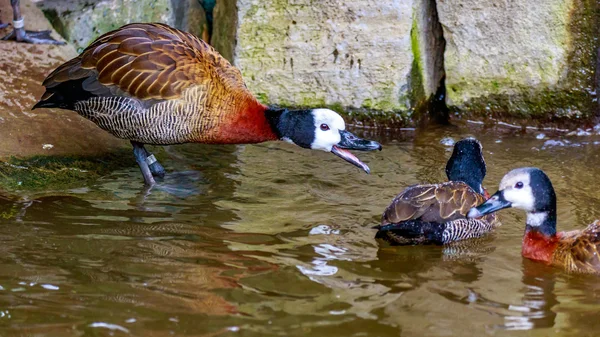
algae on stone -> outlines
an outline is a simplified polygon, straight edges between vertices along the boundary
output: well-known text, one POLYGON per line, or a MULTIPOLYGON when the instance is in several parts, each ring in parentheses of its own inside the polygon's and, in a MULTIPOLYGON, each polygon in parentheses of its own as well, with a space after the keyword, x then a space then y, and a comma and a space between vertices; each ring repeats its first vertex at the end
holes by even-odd
POLYGON ((85 157, 65 156, 35 156, 24 159, 20 159, 13 157, 5 161, 0 161, 0 190, 11 192, 19 191, 57 190, 84 186, 87 183, 120 168, 136 166, 131 151, 122 150, 117 152, 96 156, 85 157))
POLYGON ((47 0, 40 3, 42 9, 52 21, 53 26, 57 28, 62 35, 80 51, 101 35, 129 23, 136 22, 160 22, 175 26, 175 15, 171 0, 104 0, 91 2, 87 0, 47 0))
POLYGON ((590 0, 551 0, 531 1, 523 0, 506 2, 471 0, 460 0, 450 2, 438 1, 439 14, 447 42, 445 64, 448 103, 469 114, 502 118, 534 118, 544 121, 561 121, 589 119, 598 108, 594 103, 596 87, 594 76, 596 69, 596 51, 599 45, 596 36, 598 25, 598 2, 590 0))
POLYGON ((413 59, 410 37, 413 14, 413 1, 382 1, 368 0, 352 1, 266 0, 226 0, 217 2, 215 18, 213 44, 241 70, 249 89, 257 95, 263 103, 282 105, 312 107, 336 105, 353 112, 352 115, 359 116, 361 112, 370 111, 370 115, 383 114, 397 117, 406 115, 411 109, 409 80, 413 59), (233 25, 218 32, 220 25, 233 25), (229 10, 219 10, 220 6, 229 10))

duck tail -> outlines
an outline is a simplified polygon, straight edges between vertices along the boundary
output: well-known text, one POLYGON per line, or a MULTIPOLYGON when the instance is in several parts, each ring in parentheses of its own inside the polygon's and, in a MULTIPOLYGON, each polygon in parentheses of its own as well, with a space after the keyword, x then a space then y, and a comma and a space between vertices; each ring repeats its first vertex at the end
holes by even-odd
POLYGON ((84 82, 87 78, 79 78, 67 81, 55 83, 51 86, 46 86, 46 91, 42 96, 39 102, 37 102, 31 109, 44 108, 59 108, 73 110, 75 109, 75 103, 79 101, 86 100, 95 96, 93 93, 85 89, 84 82))
POLYGON ((42 97, 32 108, 32 110, 39 108, 52 108, 73 109, 74 105, 72 101, 68 102, 59 92, 51 92, 47 91, 42 97))

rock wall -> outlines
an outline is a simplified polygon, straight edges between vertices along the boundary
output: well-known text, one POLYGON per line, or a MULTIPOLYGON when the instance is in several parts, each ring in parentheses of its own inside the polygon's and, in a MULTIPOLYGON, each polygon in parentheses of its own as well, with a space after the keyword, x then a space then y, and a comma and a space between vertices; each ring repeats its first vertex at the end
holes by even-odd
POLYGON ((248 86, 262 101, 286 106, 332 106, 344 109, 362 108, 383 112, 406 111, 410 110, 410 75, 413 59, 411 44, 411 30, 413 25, 414 7, 412 1, 376 1, 370 0, 348 1, 326 0, 316 2, 308 0, 247 0, 241 1, 226 0, 217 2, 217 10, 222 2, 238 11, 216 11, 215 16, 215 27, 224 22, 237 22, 226 35, 214 35, 215 45, 241 69, 248 86), (231 51, 221 47, 220 38, 227 38, 232 35, 236 44, 231 51))
POLYGON ((190 32, 201 37, 208 38, 207 33, 208 29, 205 11, 198 0, 101 0, 97 1, 81 0, 45 0, 39 3, 41 8, 59 33, 79 50, 86 47, 99 36, 109 31, 133 22, 162 22, 190 32))
POLYGON ((447 103, 465 111, 475 111, 491 116, 509 115, 519 117, 585 118, 594 110, 596 58, 597 42, 593 41, 597 31, 597 5, 595 1, 576 0, 496 1, 490 2, 478 0, 438 0, 439 19, 444 29, 444 37, 447 42, 444 61, 448 99, 447 103))
POLYGON ((315 107, 324 106, 347 112, 357 119, 411 124, 421 117, 420 113, 441 111, 448 117, 446 103, 456 115, 477 118, 521 119, 529 123, 533 118, 545 122, 592 121, 598 111, 597 90, 600 80, 597 74, 600 6, 596 0, 358 0, 216 0, 191 0, 102 0, 90 3, 86 0, 42 0, 42 6, 62 35, 81 49, 101 33, 133 21, 161 21, 189 31, 208 40, 227 58, 240 68, 250 89, 264 103, 286 106, 315 107))
POLYGON ((505 0, 501 1, 459 0, 346 1, 336 0, 315 2, 306 0, 221 0, 217 4, 229 8, 215 17, 215 27, 223 26, 224 32, 213 37, 213 44, 242 69, 249 87, 265 102, 289 106, 337 106, 345 111, 358 109, 359 114, 371 113, 367 117, 405 121, 420 109, 435 113, 445 110, 427 102, 439 101, 448 105, 459 115, 482 118, 521 119, 529 122, 533 118, 546 122, 591 121, 597 114, 597 67, 599 4, 590 0, 505 0))

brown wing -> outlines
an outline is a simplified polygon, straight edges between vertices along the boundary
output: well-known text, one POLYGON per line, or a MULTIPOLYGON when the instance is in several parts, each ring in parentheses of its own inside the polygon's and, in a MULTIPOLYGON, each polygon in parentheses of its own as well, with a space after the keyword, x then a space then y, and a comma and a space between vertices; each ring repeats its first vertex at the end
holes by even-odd
POLYGON ((469 209, 485 201, 485 198, 471 189, 468 185, 462 182, 449 182, 441 184, 421 185, 412 186, 406 189, 395 198, 385 211, 382 217, 382 225, 417 219, 427 222, 434 222, 441 223, 458 219, 464 218, 469 209))
MULTIPOLYGON (((47 77, 43 84, 49 89, 67 81, 97 77, 97 82, 88 81, 86 89, 91 92, 95 90, 101 91, 100 85, 110 88, 117 88, 131 96, 141 99, 171 99, 180 97, 183 91, 191 86, 209 82, 213 85, 217 82, 230 90, 237 88, 247 90, 238 69, 233 66, 209 45, 191 34, 160 24, 134 23, 102 35, 76 58, 62 65, 47 77)), ((53 95, 50 90, 44 95, 53 95)))
POLYGON ((600 273, 600 221, 596 221, 582 231, 574 231, 562 233, 559 244, 553 256, 553 263, 565 266, 570 271, 588 273, 600 273))

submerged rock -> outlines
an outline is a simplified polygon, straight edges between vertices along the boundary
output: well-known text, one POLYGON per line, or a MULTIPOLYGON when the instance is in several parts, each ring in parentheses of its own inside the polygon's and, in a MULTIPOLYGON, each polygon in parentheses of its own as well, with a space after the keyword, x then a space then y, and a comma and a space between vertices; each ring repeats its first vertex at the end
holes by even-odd
POLYGON ((546 121, 589 118, 597 108, 594 76, 596 65, 596 50, 599 45, 595 36, 597 21, 595 17, 598 5, 595 1, 581 0, 540 0, 492 1, 470 0, 447 1, 437 0, 437 6, 446 44, 445 65, 448 103, 462 110, 485 116, 526 118, 535 117, 546 121))

